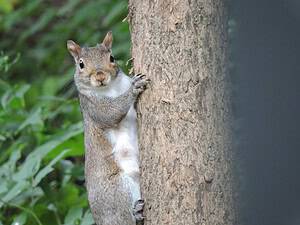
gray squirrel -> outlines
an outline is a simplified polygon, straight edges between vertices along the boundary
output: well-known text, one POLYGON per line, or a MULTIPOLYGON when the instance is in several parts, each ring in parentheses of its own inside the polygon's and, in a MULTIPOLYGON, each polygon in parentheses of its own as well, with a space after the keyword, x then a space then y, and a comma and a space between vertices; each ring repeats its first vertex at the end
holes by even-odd
POLYGON ((139 94, 143 92, 150 80, 143 75, 139 74, 131 78, 124 74, 118 66, 115 61, 111 51, 113 38, 112 32, 108 32, 105 37, 102 43, 94 47, 81 47, 72 40, 67 41, 67 47, 74 59, 76 68, 74 79, 79 95, 81 109, 84 123, 85 149, 85 176, 89 203, 95 222, 99 225, 125 225, 142 224, 144 219, 143 214, 144 201, 141 196, 139 178, 140 174, 139 165, 139 154, 137 136, 136 112, 134 104, 139 94))

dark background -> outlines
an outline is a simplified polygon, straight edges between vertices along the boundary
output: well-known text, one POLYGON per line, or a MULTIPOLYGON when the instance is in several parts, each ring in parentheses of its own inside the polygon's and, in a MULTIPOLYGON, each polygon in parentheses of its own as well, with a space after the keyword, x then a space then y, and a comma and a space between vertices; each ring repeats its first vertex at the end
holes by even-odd
POLYGON ((250 225, 300 225, 300 148, 299 121, 300 109, 299 104, 300 90, 299 86, 300 76, 300 1, 296 0, 233 0, 231 7, 231 18, 235 23, 234 27, 233 40, 231 41, 233 66, 231 73, 234 86, 235 132, 236 147, 238 160, 237 168, 240 184, 238 192, 241 198, 240 205, 240 223, 250 225))

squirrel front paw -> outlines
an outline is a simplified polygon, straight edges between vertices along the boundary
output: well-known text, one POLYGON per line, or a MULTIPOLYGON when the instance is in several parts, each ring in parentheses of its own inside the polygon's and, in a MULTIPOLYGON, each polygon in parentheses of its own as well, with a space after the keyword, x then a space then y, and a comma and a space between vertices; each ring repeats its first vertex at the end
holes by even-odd
POLYGON ((147 76, 142 74, 136 74, 138 75, 134 75, 132 79, 133 91, 134 94, 137 95, 138 95, 143 92, 146 88, 148 83, 150 83, 150 79, 145 77, 147 76))
POLYGON ((133 213, 133 214, 136 220, 137 224, 143 224, 144 218, 143 214, 144 206, 144 200, 142 199, 137 200, 134 204, 133 213))

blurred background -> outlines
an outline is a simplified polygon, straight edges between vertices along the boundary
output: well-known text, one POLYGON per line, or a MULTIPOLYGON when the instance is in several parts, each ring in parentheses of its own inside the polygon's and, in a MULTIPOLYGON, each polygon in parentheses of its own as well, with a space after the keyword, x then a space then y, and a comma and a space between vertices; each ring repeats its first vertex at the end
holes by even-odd
MULTIPOLYGON (((114 34, 113 53, 123 70, 127 71, 126 62, 130 57, 130 37, 127 22, 120 22, 127 16, 127 0, 93 0, 89 1, 71 0, 52 1, 32 0, 0 0, 0 154, 0 225, 57 225, 66 224, 92 225, 93 221, 89 210, 84 186, 83 155, 83 137, 80 110, 72 82, 74 68, 72 59, 66 49, 66 40, 71 39, 83 45, 93 45, 100 42, 108 30, 112 30, 114 34)), ((230 6, 229 32, 230 36, 230 75, 233 86, 233 97, 235 136, 235 170, 238 182, 237 190, 240 225, 300 225, 300 180, 298 176, 300 169, 300 139, 299 134, 300 60, 300 2, 296 0, 232 0, 230 6)))
POLYGON ((300 0, 233 0, 231 6, 231 53, 231 73, 233 84, 233 88, 235 116, 235 131, 236 151, 235 170, 238 174, 240 186, 238 186, 240 224, 249 225, 300 225, 300 134, 299 130, 300 126, 300 60, 300 0))
POLYGON ((112 30, 114 35, 113 53, 119 64, 126 70, 125 62, 129 59, 130 47, 130 40, 128 22, 121 22, 127 15, 127 1, 121 0, 103 0, 91 1, 69 0, 52 1, 32 0, 0 0, 0 122, 1 126, 0 133, 0 224, 7 225, 11 224, 18 225, 47 225, 74 224, 89 225, 93 223, 88 207, 86 192, 84 186, 83 135, 79 105, 71 82, 74 71, 73 61, 66 49, 66 40, 71 39, 83 45, 94 45, 101 42, 107 31, 112 30))

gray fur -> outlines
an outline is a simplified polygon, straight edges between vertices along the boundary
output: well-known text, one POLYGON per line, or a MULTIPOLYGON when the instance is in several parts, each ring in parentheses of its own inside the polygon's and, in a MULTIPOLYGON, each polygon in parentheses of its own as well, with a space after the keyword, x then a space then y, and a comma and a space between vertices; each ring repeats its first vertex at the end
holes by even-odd
POLYGON ((127 113, 132 104, 134 103, 137 97, 141 92, 145 90, 145 87, 149 81, 149 79, 145 79, 145 76, 140 74, 133 77, 132 82, 132 86, 123 94, 115 98, 108 97, 102 96, 101 97, 96 94, 90 93, 88 95, 83 93, 79 91, 80 104, 82 111, 87 113, 88 116, 96 122, 99 127, 103 129, 106 128, 116 127, 119 123, 124 117, 127 113))
MULTIPOLYGON (((85 145, 86 150, 85 159, 85 171, 86 183, 88 194, 89 203, 93 214, 94 219, 98 225, 134 225, 132 202, 131 196, 126 187, 122 185, 117 167, 112 156, 112 148, 104 136, 105 129, 118 126, 119 122, 123 119, 139 94, 145 89, 145 86, 149 81, 139 74, 132 79, 132 86, 123 94, 115 98, 105 97, 100 97, 96 94, 89 93, 89 95, 85 95, 79 92, 80 105, 84 121, 85 145)), ((143 220, 139 211, 135 218, 143 220)))
MULTIPOLYGON (((143 220, 143 216, 142 212, 144 203, 141 199, 132 207, 133 200, 129 188, 125 187, 120 174, 120 170, 117 165, 112 154, 112 147, 105 134, 105 129, 118 127, 120 123, 136 100, 139 94, 144 91, 149 80, 143 75, 136 75, 131 80, 131 86, 122 94, 116 97, 109 97, 101 94, 101 90, 109 90, 120 76, 125 76, 116 65, 114 71, 107 69, 108 65, 107 58, 111 51, 102 44, 92 47, 82 48, 73 41, 68 41, 68 48, 75 61, 76 67, 74 78, 79 94, 80 105, 83 117, 85 150, 85 177, 89 203, 95 221, 97 225, 134 225, 136 220, 140 225, 143 220), (111 75, 111 80, 106 87, 96 87, 91 84, 92 71, 96 71, 101 69, 111 75), (79 59, 83 60, 87 68, 81 71, 79 67, 79 59)), ((110 44, 108 39, 108 45, 110 44)))

